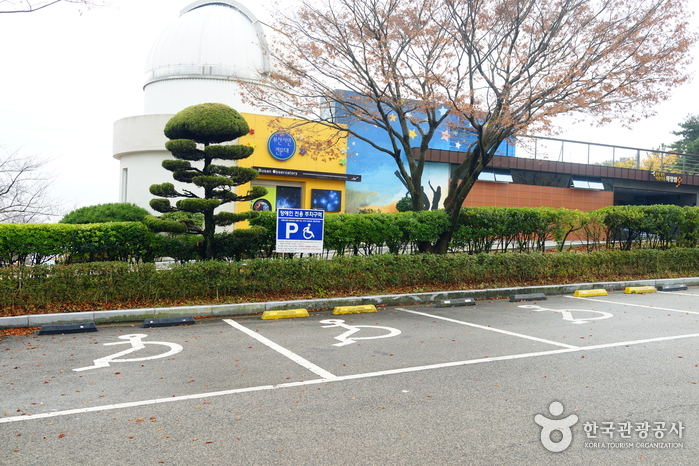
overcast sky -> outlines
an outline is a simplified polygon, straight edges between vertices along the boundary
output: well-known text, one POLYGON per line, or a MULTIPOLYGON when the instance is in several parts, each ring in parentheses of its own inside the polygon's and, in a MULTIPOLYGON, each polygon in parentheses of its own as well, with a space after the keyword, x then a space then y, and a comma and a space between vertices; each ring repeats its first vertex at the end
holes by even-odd
MULTIPOLYGON (((119 164, 112 156, 112 125, 119 118, 143 114, 144 67, 149 50, 160 33, 179 16, 179 11, 193 0, 111 0, 111 6, 80 12, 73 4, 58 5, 30 14, 0 14, 0 41, 3 45, 2 62, 3 71, 0 75, 0 145, 10 150, 19 149, 25 155, 36 155, 52 160, 48 167, 56 176, 53 193, 62 200, 68 210, 83 206, 118 201, 119 164)), ((561 136, 570 139, 651 149, 677 140, 671 133, 690 112, 699 113, 699 80, 677 89, 672 99, 658 106, 658 116, 635 125, 632 131, 621 129, 620 124, 598 129, 579 124, 561 136)), ((260 0, 240 0, 259 16, 260 0)), ((699 71, 699 59, 693 66, 699 71)), ((699 58, 696 47, 692 53, 699 58)))

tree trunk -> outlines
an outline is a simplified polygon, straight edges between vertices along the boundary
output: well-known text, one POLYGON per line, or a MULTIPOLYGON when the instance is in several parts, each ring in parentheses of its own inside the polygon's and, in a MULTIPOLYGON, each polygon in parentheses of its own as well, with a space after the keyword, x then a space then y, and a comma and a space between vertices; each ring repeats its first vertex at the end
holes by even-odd
POLYGON ((213 211, 204 213, 204 230, 203 234, 204 240, 204 260, 209 260, 213 259, 214 251, 213 246, 215 231, 215 226, 214 215, 213 211))

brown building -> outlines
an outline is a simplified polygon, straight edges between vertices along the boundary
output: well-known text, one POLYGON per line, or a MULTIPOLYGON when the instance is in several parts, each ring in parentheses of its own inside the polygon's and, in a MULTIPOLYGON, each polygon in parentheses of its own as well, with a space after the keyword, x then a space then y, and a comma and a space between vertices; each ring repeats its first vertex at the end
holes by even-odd
MULTIPOLYGON (((585 211, 594 210, 613 205, 638 205, 669 204, 683 206, 696 206, 699 193, 699 176, 643 170, 515 157, 495 156, 474 186, 465 201, 464 206, 537 207, 541 206, 560 207, 585 211)), ((438 150, 428 150, 427 161, 458 164, 464 152, 438 150)))

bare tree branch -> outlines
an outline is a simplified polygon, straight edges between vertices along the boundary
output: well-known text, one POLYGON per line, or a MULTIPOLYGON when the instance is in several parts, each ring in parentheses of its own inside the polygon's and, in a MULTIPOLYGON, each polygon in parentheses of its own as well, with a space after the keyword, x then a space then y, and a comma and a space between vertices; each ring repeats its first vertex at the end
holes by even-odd
POLYGON ((450 29, 456 47, 461 47, 469 55, 462 72, 468 76, 469 89, 459 95, 450 95, 453 111, 467 119, 479 135, 478 143, 454 172, 445 206, 457 221, 459 209, 480 172, 487 164, 503 140, 525 133, 551 131, 554 117, 564 114, 591 114, 602 124, 616 119, 629 124, 653 113, 654 106, 668 98, 672 89, 688 80, 686 67, 691 61, 689 50, 697 35, 688 30, 686 0, 444 0, 451 14, 442 27, 450 29))
POLYGON ((354 136, 395 160, 400 179, 408 189, 415 210, 423 210, 422 179, 427 148, 437 129, 449 116, 447 86, 461 87, 458 63, 464 54, 450 45, 448 34, 435 19, 446 19, 441 0, 406 2, 400 0, 302 0, 298 11, 287 14, 282 12, 275 22, 273 49, 269 51, 277 67, 265 79, 264 86, 247 83, 247 99, 262 109, 293 117, 310 124, 321 124, 333 129, 340 135, 354 136), (381 128, 389 137, 389 144, 382 144, 347 126, 347 122, 381 128), (411 149, 416 145, 421 148, 416 155, 411 149))
POLYGON ((106 5, 106 0, 22 0, 0 0, 0 14, 23 13, 32 13, 57 4, 60 3, 71 3, 81 5, 88 8, 97 7, 106 5))
MULTIPOLYGON (((455 229, 466 195, 503 142, 522 134, 552 131, 554 116, 588 113, 602 124, 614 119, 629 123, 652 114, 654 106, 669 97, 671 90, 688 80, 686 68, 691 61, 689 49, 698 36, 688 29, 688 0, 423 0, 411 3, 399 0, 301 0, 297 11, 283 10, 274 22, 275 48, 269 51, 275 66, 262 85, 247 83, 249 101, 263 109, 311 123, 325 125, 362 140, 395 161, 399 176, 410 192, 414 210, 422 210, 421 187, 425 154, 438 127, 448 124, 476 135, 459 165, 453 166, 444 206, 455 229), (387 133, 390 142, 378 143, 351 128, 373 125, 387 133)), ((440 239, 433 249, 444 253, 453 230, 440 239)))
POLYGON ((20 155, 18 150, 11 152, 0 146, 0 223, 38 223, 46 221, 60 214, 60 204, 50 196, 49 189, 54 179, 43 171, 46 161, 33 157, 20 155))

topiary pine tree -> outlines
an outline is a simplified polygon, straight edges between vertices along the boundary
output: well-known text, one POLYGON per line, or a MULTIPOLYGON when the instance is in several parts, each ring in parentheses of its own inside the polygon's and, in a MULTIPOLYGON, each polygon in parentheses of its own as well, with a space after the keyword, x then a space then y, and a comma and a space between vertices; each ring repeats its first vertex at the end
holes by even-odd
MULTIPOLYGON (((179 190, 171 183, 155 184, 149 187, 151 194, 159 197, 151 200, 150 207, 161 213, 179 212, 203 214, 204 220, 203 228, 184 218, 178 222, 151 216, 145 221, 153 230, 203 235, 203 246, 200 254, 203 259, 209 260, 214 256, 213 245, 216 226, 227 226, 256 216, 257 212, 231 213, 214 211, 221 206, 233 202, 245 202, 264 196, 267 190, 262 187, 253 187, 244 195, 236 194, 235 188, 251 181, 258 176, 258 172, 251 168, 213 164, 213 160, 236 161, 249 157, 255 150, 250 146, 234 144, 225 144, 249 133, 249 125, 237 111, 226 105, 218 103, 208 103, 187 107, 169 120, 163 131, 169 140, 165 146, 176 159, 163 161, 162 166, 173 174, 175 180, 182 183, 190 183, 203 190, 203 195, 195 194, 196 188, 179 190), (177 201, 175 206, 171 206, 170 198, 184 198, 177 201), (192 162, 201 162, 203 166, 195 167, 192 162)), ((250 230, 240 234, 249 236, 250 230)))

